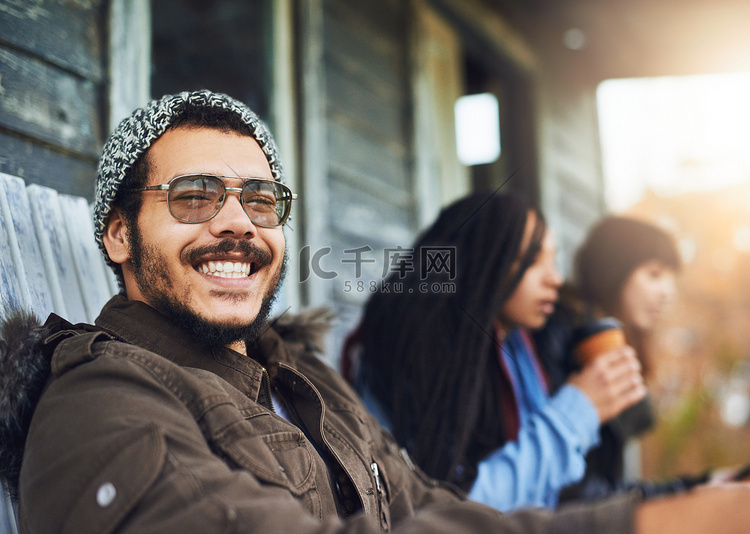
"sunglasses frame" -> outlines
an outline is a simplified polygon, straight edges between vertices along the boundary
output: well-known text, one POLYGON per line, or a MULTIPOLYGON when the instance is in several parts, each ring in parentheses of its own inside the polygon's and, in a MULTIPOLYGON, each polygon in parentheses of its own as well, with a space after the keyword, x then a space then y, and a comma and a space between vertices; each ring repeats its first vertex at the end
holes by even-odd
POLYGON ((291 212, 292 201, 297 199, 298 195, 292 192, 290 188, 284 184, 276 180, 251 177, 247 178, 215 175, 202 173, 196 174, 191 173, 174 177, 168 183, 134 189, 129 192, 158 191, 162 190, 169 191, 175 181, 185 178, 190 178, 201 177, 218 179, 222 183, 224 190, 218 209, 209 217, 202 220, 190 221, 186 221, 176 217, 172 210, 170 202, 170 195, 167 196, 167 204, 170 215, 176 220, 185 224, 199 224, 210 220, 216 216, 223 207, 228 193, 238 193, 243 210, 254 225, 267 228, 272 228, 283 226, 287 221, 291 212), (242 194, 248 183, 267 183, 276 187, 280 187, 286 195, 280 199, 286 202, 286 206, 283 213, 279 218, 279 223, 275 225, 262 224, 255 221, 248 214, 242 194), (224 181, 225 178, 230 179, 239 179, 243 180, 242 187, 228 187, 224 181))

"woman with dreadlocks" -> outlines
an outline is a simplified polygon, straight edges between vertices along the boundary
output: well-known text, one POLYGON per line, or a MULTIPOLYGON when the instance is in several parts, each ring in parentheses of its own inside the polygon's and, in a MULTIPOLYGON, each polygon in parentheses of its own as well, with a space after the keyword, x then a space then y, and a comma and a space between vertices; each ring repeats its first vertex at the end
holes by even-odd
POLYGON ((361 347, 356 382, 364 397, 425 472, 433 477, 454 483, 468 491, 470 497, 505 511, 525 506, 555 506, 559 490, 584 475, 586 452, 597 442, 599 425, 646 395, 636 358, 631 348, 612 350, 572 377, 550 397, 544 373, 526 329, 540 328, 552 312, 562 280, 555 267, 554 242, 540 213, 519 197, 478 192, 447 207, 414 246, 414 258, 426 259, 432 251, 442 251, 450 268, 437 269, 435 263, 419 263, 413 270, 391 274, 389 290, 373 294, 355 335, 361 347))

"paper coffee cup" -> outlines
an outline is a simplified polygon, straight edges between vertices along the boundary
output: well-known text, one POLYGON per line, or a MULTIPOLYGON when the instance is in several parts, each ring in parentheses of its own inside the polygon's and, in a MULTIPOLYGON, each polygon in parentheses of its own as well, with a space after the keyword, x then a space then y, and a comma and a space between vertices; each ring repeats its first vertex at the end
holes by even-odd
POLYGON ((626 344, 624 333, 619 322, 615 319, 611 318, 607 318, 596 322, 586 325, 579 330, 576 337, 581 340, 575 343, 574 350, 581 364, 585 366, 599 356, 611 350, 625 346, 626 344))

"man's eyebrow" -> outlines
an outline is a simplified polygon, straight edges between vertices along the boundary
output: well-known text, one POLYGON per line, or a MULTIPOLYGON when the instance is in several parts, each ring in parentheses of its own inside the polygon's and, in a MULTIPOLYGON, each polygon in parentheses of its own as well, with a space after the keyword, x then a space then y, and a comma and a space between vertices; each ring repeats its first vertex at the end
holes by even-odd
POLYGON ((235 176, 239 178, 240 176, 240 174, 236 172, 234 168, 225 161, 224 164, 233 172, 235 176))
POLYGON ((208 171, 204 169, 202 170, 184 170, 176 172, 168 177, 166 180, 167 182, 177 177, 194 175, 207 176, 214 176, 222 178, 244 180, 253 178, 278 181, 271 175, 266 176, 259 173, 249 173, 242 175, 232 175, 228 174, 224 171, 208 171))

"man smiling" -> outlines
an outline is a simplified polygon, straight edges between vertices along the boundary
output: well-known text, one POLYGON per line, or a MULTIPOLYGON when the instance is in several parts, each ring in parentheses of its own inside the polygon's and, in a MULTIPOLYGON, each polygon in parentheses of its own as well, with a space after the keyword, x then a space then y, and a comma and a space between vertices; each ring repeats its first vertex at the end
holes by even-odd
POLYGON ((224 95, 199 91, 167 96, 140 109, 118 126, 104 147, 97 180, 94 217, 97 241, 120 282, 121 292, 106 304, 94 325, 73 325, 53 314, 42 328, 27 316, 16 317, 4 324, 0 346, 0 474, 18 501, 22 533, 226 533, 428 532, 432 533, 543 532, 680 532, 688 524, 693 532, 723 532, 718 518, 748 524, 746 487, 638 505, 636 495, 558 512, 524 511, 505 517, 492 509, 462 500, 454 491, 426 478, 366 411, 357 396, 339 375, 316 359, 323 320, 316 314, 269 323, 266 318, 284 271, 285 244, 283 229, 295 195, 284 184, 275 146, 267 128, 246 106, 224 95))
POLYGON ((112 262, 121 265, 126 293, 130 299, 145 302, 212 343, 231 346, 244 353, 243 341, 265 323, 278 285, 284 271, 284 236, 275 210, 276 221, 260 221, 263 211, 268 205, 266 195, 274 204, 278 195, 282 202, 291 203, 291 194, 274 181, 267 157, 253 137, 242 133, 199 126, 198 118, 185 114, 143 154, 143 164, 149 170, 147 183, 140 187, 122 187, 120 195, 142 195, 140 210, 137 214, 123 213, 115 204, 102 240, 112 262), (227 186, 236 188, 239 194, 226 194, 221 207, 214 200, 202 199, 207 211, 198 221, 187 223, 175 217, 177 210, 196 210, 197 195, 219 194, 227 186), (242 177, 258 178, 253 188, 244 191, 240 189, 246 180, 242 177), (173 189, 158 189, 163 183, 173 189), (210 183, 205 177, 217 177, 210 183), (250 210, 256 220, 244 212, 250 210))

